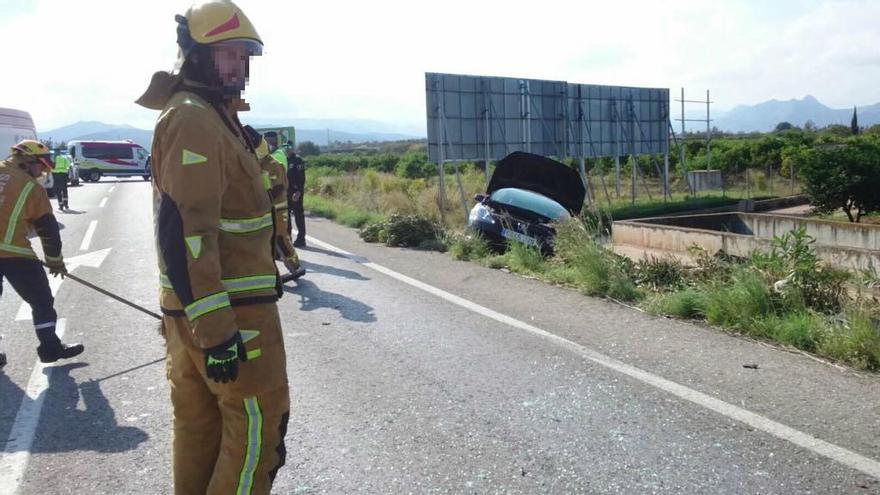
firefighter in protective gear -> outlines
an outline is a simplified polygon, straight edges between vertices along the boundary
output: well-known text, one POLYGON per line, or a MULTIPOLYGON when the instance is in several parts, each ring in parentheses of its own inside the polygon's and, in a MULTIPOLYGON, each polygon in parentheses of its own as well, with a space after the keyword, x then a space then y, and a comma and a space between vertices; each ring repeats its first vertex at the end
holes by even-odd
POLYGON ((73 357, 84 351, 82 344, 64 345, 56 334, 56 324, 57 316, 47 276, 27 237, 28 232, 35 231, 41 240, 46 264, 53 276, 63 276, 67 273, 62 254, 62 245, 59 226, 53 214, 46 190, 37 182, 37 178, 53 169, 49 149, 38 141, 25 140, 12 147, 10 156, 0 163, 0 237, 0 275, 0 295, 4 278, 8 280, 20 297, 31 306, 34 325, 39 344, 37 351, 40 360, 45 363, 73 357))
POLYGON ((294 247, 304 247, 306 232, 305 225, 304 208, 305 168, 305 161, 296 154, 292 147, 287 149, 289 166, 287 171, 288 179, 288 205, 295 221, 297 232, 297 236, 293 243, 294 247))
POLYGON ((156 72, 139 105, 161 111, 155 129, 152 151, 153 192, 161 284, 160 302, 167 347, 166 359, 174 416, 173 465, 175 494, 268 494, 286 455, 284 443, 289 413, 289 396, 284 344, 276 302, 282 292, 272 250, 273 214, 253 144, 248 138, 230 104, 239 99, 247 81, 249 57, 259 54, 263 43, 246 15, 229 0, 212 0, 193 5, 184 16, 177 16, 181 63, 178 73, 156 72))
POLYGON ((257 156, 260 160, 262 171, 267 180, 266 184, 273 207, 276 228, 274 245, 276 259, 283 262, 289 273, 282 278, 283 282, 299 279, 307 272, 301 265, 298 256, 290 238, 288 229, 289 215, 287 207, 287 177, 284 165, 275 159, 275 154, 269 154, 270 147, 267 140, 255 130, 249 126, 244 126, 254 141, 260 143, 256 149, 257 156))
POLYGON ((59 149, 55 158, 54 167, 52 172, 53 178, 53 187, 60 211, 61 210, 69 209, 68 200, 68 186, 70 162, 68 158, 62 154, 59 149))
MULTIPOLYGON (((287 176, 289 165, 288 158, 283 147, 280 144, 280 137, 276 131, 267 131, 264 136, 268 146, 268 149, 274 159, 283 165, 286 174, 287 176)), ((285 225, 288 238, 292 235, 292 226, 289 201, 288 200, 287 211, 285 221, 285 225)), ((285 186, 289 196, 289 181, 285 186)))

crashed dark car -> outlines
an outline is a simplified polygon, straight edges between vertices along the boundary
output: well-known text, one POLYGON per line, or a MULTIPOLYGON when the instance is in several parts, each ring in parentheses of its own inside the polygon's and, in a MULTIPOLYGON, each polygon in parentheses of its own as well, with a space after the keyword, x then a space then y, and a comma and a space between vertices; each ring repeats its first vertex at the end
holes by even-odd
POLYGON ((554 223, 563 222, 580 214, 586 193, 584 185, 578 173, 571 168, 550 158, 523 152, 514 152, 499 161, 491 178, 485 195, 479 194, 474 197, 477 203, 470 211, 468 225, 487 239, 494 248, 503 249, 512 241, 536 247, 546 254, 551 253, 555 234, 554 223))

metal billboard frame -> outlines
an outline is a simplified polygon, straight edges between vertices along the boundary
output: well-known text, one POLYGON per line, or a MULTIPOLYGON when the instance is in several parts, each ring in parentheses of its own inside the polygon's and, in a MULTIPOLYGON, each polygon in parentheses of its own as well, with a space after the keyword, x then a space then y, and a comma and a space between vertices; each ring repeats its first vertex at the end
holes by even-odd
MULTIPOLYGON (((658 173, 663 177, 664 197, 669 195, 668 167, 669 139, 669 89, 577 84, 560 81, 434 73, 425 73, 429 163, 437 163, 442 173, 444 162, 484 161, 488 181, 488 164, 514 151, 523 151, 560 158, 578 158, 583 181, 589 186, 584 162, 586 158, 615 157, 617 195, 620 191, 620 156, 632 156, 650 155, 658 173), (664 155, 663 170, 655 158, 660 154, 664 155)), ((637 182, 638 166, 633 166, 633 189, 637 182)))

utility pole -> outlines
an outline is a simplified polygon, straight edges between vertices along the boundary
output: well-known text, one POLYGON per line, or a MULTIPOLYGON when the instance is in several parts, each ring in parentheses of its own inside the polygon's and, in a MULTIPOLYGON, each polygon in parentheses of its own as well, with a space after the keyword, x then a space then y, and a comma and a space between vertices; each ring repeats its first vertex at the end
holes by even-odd
MULTIPOLYGON (((705 101, 701 100, 686 100, 684 88, 681 88, 681 98, 675 101, 681 102, 681 117, 677 120, 681 121, 681 164, 683 172, 685 171, 685 149, 684 142, 688 139, 685 133, 685 122, 706 122, 706 135, 707 171, 710 167, 711 159, 711 150, 710 146, 711 134, 711 121, 710 107, 711 103, 709 90, 706 91, 707 96, 705 101), (685 103, 706 104, 706 119, 687 119, 685 113, 685 103)), ((691 188, 693 194, 696 194, 694 188, 691 188)))

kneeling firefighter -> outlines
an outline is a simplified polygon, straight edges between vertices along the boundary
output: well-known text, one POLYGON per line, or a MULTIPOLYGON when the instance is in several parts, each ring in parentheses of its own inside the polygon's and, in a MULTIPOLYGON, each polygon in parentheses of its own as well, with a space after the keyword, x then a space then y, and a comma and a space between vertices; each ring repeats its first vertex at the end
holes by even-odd
MULTIPOLYGON (((28 233, 33 230, 41 238, 46 264, 53 276, 64 276, 67 272, 62 256, 62 245, 59 226, 53 214, 47 192, 35 179, 52 170, 50 149, 38 141, 24 140, 12 147, 10 156, 0 163, 0 239, 0 296, 2 292, 4 277, 21 298, 31 306, 35 330, 40 343, 37 352, 41 362, 47 363, 76 356, 84 351, 82 344, 64 345, 56 334, 57 315, 54 306, 54 300, 46 274, 27 237, 28 233)), ((0 365, 5 364, 6 358, 0 353, 0 365)))
POLYGON ((155 129, 152 151, 153 191, 161 289, 160 299, 167 350, 166 360, 174 415, 173 465, 175 494, 268 494, 287 453, 283 443, 289 417, 289 397, 284 344, 276 302, 282 292, 273 256, 273 214, 254 147, 232 109, 247 81, 250 57, 261 54, 262 41, 244 12, 229 0, 213 0, 196 4, 176 20, 181 59, 178 73, 157 72, 138 104, 161 111, 155 129))

